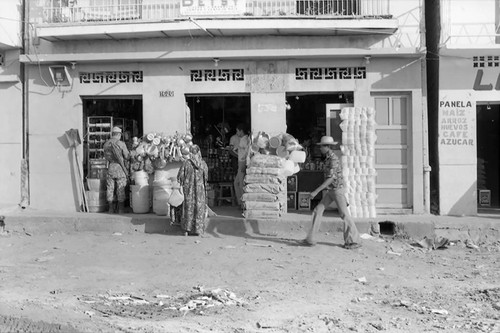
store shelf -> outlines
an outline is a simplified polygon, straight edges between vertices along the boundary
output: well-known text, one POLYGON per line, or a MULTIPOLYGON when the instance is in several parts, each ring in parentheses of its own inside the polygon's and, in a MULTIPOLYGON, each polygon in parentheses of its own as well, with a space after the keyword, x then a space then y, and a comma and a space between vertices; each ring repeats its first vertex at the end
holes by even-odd
POLYGON ((232 164, 232 159, 228 151, 224 149, 216 148, 208 148, 204 147, 202 150, 202 155, 204 159, 208 166, 209 172, 208 182, 212 183, 227 182, 233 182, 237 171, 232 164))
POLYGON ((113 125, 113 117, 108 116, 104 117, 90 116, 92 117, 87 117, 87 137, 85 146, 86 152, 87 169, 89 176, 94 176, 98 175, 101 176, 104 172, 101 170, 106 169, 107 164, 104 158, 104 151, 103 147, 105 143, 111 136, 111 132, 113 125))

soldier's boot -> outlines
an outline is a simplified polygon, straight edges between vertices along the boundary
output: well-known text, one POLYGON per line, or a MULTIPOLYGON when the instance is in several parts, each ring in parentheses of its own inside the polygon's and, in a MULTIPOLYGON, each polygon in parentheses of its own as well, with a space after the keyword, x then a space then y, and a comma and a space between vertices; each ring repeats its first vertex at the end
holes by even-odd
POLYGON ((125 206, 124 202, 118 202, 118 213, 121 214, 125 214, 125 206))

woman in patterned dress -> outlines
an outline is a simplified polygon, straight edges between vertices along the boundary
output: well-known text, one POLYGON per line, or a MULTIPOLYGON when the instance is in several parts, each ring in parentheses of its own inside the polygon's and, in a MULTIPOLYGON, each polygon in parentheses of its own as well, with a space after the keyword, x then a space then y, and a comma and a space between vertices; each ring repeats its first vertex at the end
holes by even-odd
POLYGON ((202 158, 199 146, 193 145, 190 149, 190 158, 184 161, 179 171, 177 179, 182 188, 184 196, 184 201, 182 207, 181 227, 186 234, 193 235, 198 235, 203 234, 205 227, 205 222, 207 210, 206 191, 208 176, 208 166, 202 158))

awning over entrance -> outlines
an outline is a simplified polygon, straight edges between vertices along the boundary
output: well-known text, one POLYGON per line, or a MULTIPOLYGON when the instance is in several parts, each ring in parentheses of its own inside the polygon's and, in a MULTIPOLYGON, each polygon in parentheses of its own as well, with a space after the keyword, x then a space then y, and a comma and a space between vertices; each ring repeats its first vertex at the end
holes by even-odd
POLYGON ((110 40, 148 38, 190 37, 209 36, 213 37, 234 36, 257 36, 283 35, 305 36, 312 35, 318 36, 375 35, 381 35, 393 34, 398 28, 398 21, 394 19, 329 19, 279 18, 275 19, 257 18, 231 19, 190 19, 175 20, 167 22, 143 23, 121 23, 107 24, 97 23, 93 24, 59 25, 38 26, 37 31, 37 36, 48 41, 85 40, 99 39, 110 40))

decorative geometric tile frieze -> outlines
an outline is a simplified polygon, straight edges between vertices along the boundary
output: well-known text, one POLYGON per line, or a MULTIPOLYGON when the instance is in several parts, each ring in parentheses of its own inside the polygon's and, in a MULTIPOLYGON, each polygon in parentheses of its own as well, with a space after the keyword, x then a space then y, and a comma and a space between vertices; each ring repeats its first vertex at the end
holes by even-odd
POLYGON ((310 68, 296 68, 295 76, 296 80, 332 80, 355 79, 366 79, 366 67, 314 67, 310 68))
POLYGON ((79 77, 80 83, 135 83, 139 83, 143 82, 143 71, 107 71, 105 72, 80 72, 79 77))
POLYGON ((473 56, 473 68, 498 67, 500 67, 500 56, 473 56))
POLYGON ((244 69, 206 69, 202 70, 190 70, 190 78, 192 82, 215 81, 244 81, 244 69))

